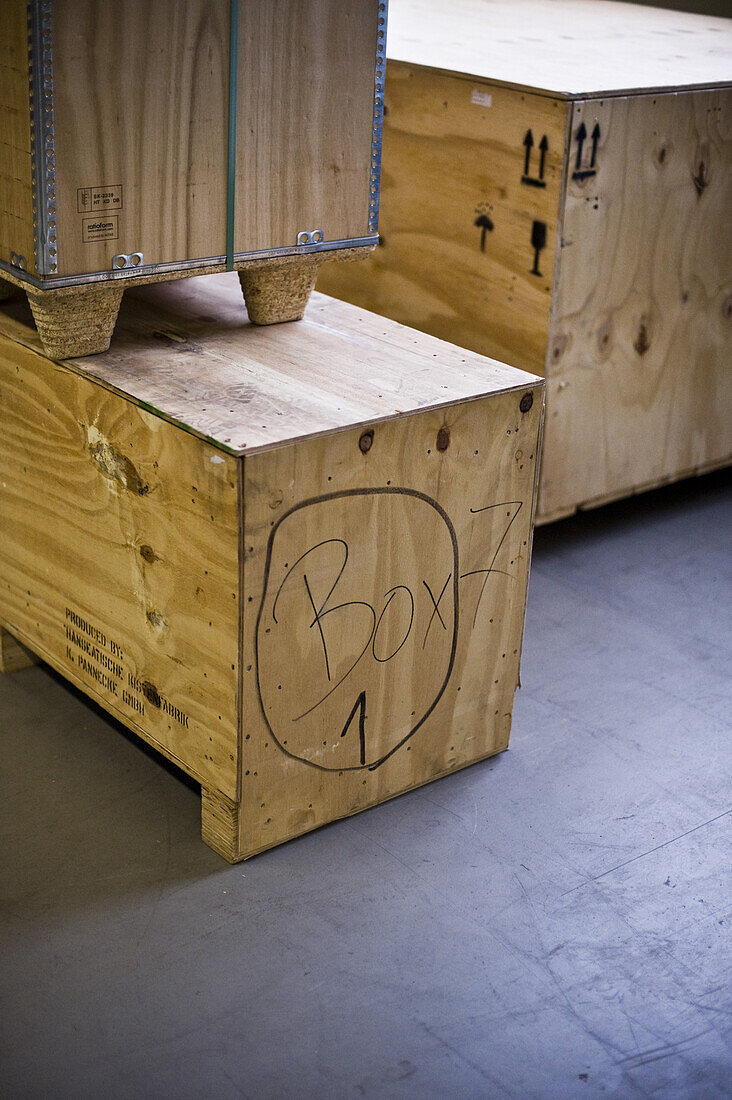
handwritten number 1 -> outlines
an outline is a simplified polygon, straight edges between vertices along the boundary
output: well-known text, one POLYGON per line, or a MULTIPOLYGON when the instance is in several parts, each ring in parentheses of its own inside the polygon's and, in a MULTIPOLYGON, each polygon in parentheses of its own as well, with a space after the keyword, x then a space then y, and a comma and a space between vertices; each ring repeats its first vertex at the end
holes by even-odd
POLYGON ((341 734, 341 738, 345 737, 352 722, 358 710, 359 713, 359 731, 360 753, 360 764, 365 766, 366 760, 365 731, 366 709, 366 692, 364 689, 359 695, 347 719, 341 734))

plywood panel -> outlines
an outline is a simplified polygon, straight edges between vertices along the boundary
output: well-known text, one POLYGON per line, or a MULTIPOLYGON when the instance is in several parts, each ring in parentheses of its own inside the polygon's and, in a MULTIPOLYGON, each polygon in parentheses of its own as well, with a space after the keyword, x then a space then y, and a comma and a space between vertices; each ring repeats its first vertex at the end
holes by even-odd
POLYGON ((729 213, 732 196, 732 91, 711 91, 679 95, 631 97, 575 105, 570 162, 576 165, 577 132, 582 122, 589 134, 598 123, 601 134, 595 175, 568 182, 555 316, 548 356, 547 415, 539 509, 544 516, 602 497, 618 495, 727 460, 732 453, 732 373, 732 224, 729 213))
POLYGON ((453 0, 392 0, 390 7, 388 58, 546 91, 554 95, 584 96, 730 82, 732 67, 732 23, 727 19, 600 0, 453 0))
POLYGON ((204 783, 235 798, 237 787, 236 665, 238 657, 239 563, 237 461, 78 374, 0 336, 0 403, 3 413, 0 441, 0 619, 13 633, 114 714, 204 783))
POLYGON ((109 270, 114 254, 143 251, 145 265, 224 255, 225 247, 229 10, 228 0, 156 0, 124 0, 104 5, 97 0, 53 0, 54 84, 58 193, 59 275, 109 270), (112 229, 98 229, 102 221, 112 229))
MULTIPOLYGON (((107 353, 82 359, 78 367, 113 390, 155 409, 159 414, 227 450, 244 454, 311 435, 322 435, 364 422, 401 416, 410 410, 446 405, 506 389, 519 389, 534 378, 322 295, 314 295, 303 322, 275 327, 255 327, 242 318, 241 295, 236 274, 228 273, 145 287, 126 293, 114 342, 107 353)), ((0 309, 0 332, 34 350, 41 348, 25 302, 16 299, 0 309)))
POLYGON ((0 6, 0 258, 9 264, 11 251, 25 257, 28 271, 34 270, 33 214, 28 58, 27 4, 22 0, 5 0, 0 6))
POLYGON ((530 410, 520 412, 520 394, 503 394, 375 426, 369 449, 364 450, 359 429, 245 458, 246 523, 244 540, 242 799, 239 854, 247 855, 507 747, 524 615, 541 392, 537 387, 530 410))
POLYGON ((371 258, 357 264, 324 266, 318 285, 321 289, 452 342, 534 372, 543 374, 550 312, 567 109, 563 101, 521 93, 409 66, 390 63, 387 72, 380 224, 381 243, 371 258), (542 245, 537 257, 535 233, 542 245))
POLYGON ((328 241, 362 237, 368 233, 369 193, 378 0, 345 3, 340 0, 250 0, 240 4, 239 35, 237 138, 236 253, 296 244, 299 231, 321 229, 328 241))

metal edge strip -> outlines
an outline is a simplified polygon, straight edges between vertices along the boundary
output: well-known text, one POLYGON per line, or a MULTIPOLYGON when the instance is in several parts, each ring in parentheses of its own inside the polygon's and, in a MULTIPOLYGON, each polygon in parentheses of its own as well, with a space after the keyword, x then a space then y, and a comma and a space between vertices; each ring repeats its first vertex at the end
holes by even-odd
POLYGON ((53 61, 52 0, 28 0, 28 32, 32 155, 32 187, 34 210, 34 254, 36 271, 41 275, 54 275, 58 270, 56 207, 55 129, 53 95, 53 61))
POLYGON ((381 0, 378 4, 375 71, 374 82, 374 102, 369 193, 368 229, 370 233, 378 233, 380 197, 385 83, 387 26, 388 20, 388 0, 381 0))
POLYGON ((233 269, 236 201, 236 156, 237 118, 238 62, 238 18, 239 0, 230 0, 229 55, 229 83, 227 141, 227 210, 226 233, 226 265, 228 270, 233 269))
MULTIPOLYGON (((16 279, 39 289, 49 289, 106 281, 112 281, 169 274, 171 279, 175 279, 175 273, 202 267, 225 268, 227 259, 226 255, 143 266, 133 268, 107 270, 70 276, 41 277, 15 267, 0 258, 0 270, 5 270, 16 279)), ((363 247, 372 247, 378 244, 378 234, 363 237, 323 242, 317 245, 284 247, 254 252, 238 253, 234 255, 234 265, 250 260, 273 259, 283 257, 363 247)))

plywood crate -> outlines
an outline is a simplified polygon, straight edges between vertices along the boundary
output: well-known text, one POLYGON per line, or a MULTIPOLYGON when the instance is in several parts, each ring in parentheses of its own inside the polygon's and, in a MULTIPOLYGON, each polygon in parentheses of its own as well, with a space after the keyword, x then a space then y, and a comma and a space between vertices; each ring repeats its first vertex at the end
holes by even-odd
POLYGON ((108 348, 124 288, 144 281, 175 279, 205 271, 238 269, 250 319, 263 324, 300 317, 324 258, 352 258, 369 251, 376 241, 387 0, 154 0, 4 0, 0 5, 0 297, 24 287, 49 356, 90 354, 108 348))
POLYGON ((729 462, 732 451, 732 217, 732 21, 617 3, 519 0, 458 0, 446 7, 437 0, 393 0, 390 14, 381 206, 381 245, 365 264, 323 272, 321 289, 450 341, 546 376, 548 403, 536 521, 545 521, 729 462))
POLYGON ((0 316, 0 624, 6 633, 0 658, 17 668, 27 647, 201 782, 204 839, 234 861, 505 749, 519 669, 543 393, 542 380, 316 294, 302 323, 274 331, 240 323, 236 278, 227 274, 133 290, 122 307, 118 337, 106 354, 63 363, 45 357, 24 301, 7 304, 0 316))

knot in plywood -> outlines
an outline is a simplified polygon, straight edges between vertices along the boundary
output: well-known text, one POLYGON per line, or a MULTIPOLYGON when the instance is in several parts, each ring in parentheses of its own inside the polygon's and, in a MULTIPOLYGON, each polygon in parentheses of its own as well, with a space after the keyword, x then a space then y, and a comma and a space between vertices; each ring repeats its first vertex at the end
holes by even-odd
POLYGON ((92 426, 88 429, 89 450, 93 460, 98 468, 105 477, 119 483, 124 488, 141 496, 149 493, 149 485, 144 484, 136 468, 129 458, 118 451, 101 434, 97 429, 92 426))

